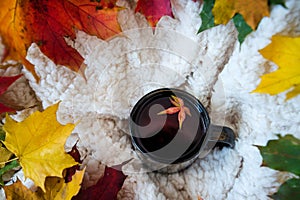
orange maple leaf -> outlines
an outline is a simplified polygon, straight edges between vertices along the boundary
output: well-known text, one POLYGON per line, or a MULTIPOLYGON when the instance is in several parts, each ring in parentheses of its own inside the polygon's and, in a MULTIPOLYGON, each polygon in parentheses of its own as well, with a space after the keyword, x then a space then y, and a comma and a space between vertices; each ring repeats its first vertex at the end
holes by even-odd
POLYGON ((182 124, 186 117, 186 113, 187 114, 190 116, 191 116, 190 109, 185 106, 184 105, 184 101, 180 98, 172 95, 170 99, 171 103, 176 107, 171 107, 158 113, 158 115, 167 114, 173 114, 178 113, 179 130, 180 129, 182 128, 182 124))
POLYGON ((76 38, 76 30, 81 30, 91 35, 94 35, 102 39, 106 39, 118 34, 121 30, 117 20, 117 16, 118 12, 121 8, 115 5, 116 0, 96 1, 82 0, 0 0, 0 34, 6 47, 5 59, 13 59, 22 62, 26 67, 30 71, 36 76, 33 65, 25 59, 29 47, 32 43, 36 43, 44 54, 50 58, 56 65, 63 65, 77 72, 84 70, 83 65, 83 57, 73 48, 66 43, 65 38, 69 38, 73 40, 76 38))

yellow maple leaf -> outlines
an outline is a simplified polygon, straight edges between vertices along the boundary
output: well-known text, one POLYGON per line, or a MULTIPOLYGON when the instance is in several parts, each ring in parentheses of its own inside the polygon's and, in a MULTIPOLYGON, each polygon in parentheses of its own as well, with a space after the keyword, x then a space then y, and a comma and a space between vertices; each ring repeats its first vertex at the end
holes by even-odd
POLYGON ((72 181, 67 183, 64 182, 66 181, 62 178, 54 177, 47 177, 46 179, 45 186, 46 190, 45 194, 41 189, 36 192, 40 195, 38 196, 43 196, 45 200, 69 200, 78 193, 81 187, 81 183, 84 175, 84 170, 80 171, 76 171, 76 172, 72 177, 72 181))
POLYGON ((237 13, 241 14, 249 26, 254 30, 255 30, 257 26, 261 19, 265 16, 269 16, 269 12, 268 1, 266 0, 255 0, 257 1, 249 0, 216 0, 214 6, 212 10, 213 16, 214 14, 214 20, 215 24, 227 24, 232 17, 237 13))
POLYGON ((79 192, 84 173, 84 169, 83 171, 77 171, 72 178, 72 182, 65 183, 63 178, 53 177, 47 177, 45 184, 46 192, 44 193, 40 188, 35 192, 32 191, 23 185, 19 180, 15 183, 9 186, 5 186, 4 188, 7 200, 23 199, 30 200, 69 200, 79 192))
POLYGON ((9 150, 16 155, 23 169, 25 176, 33 180, 36 185, 40 187, 45 191, 44 183, 47 176, 53 176, 62 177, 62 171, 66 168, 73 166, 77 164, 71 156, 65 152, 64 145, 68 136, 69 136, 75 125, 71 124, 61 125, 56 119, 56 112, 58 108, 58 104, 48 107, 45 111, 41 112, 37 111, 21 122, 17 122, 7 115, 6 118, 6 122, 3 128, 6 132, 6 139, 4 143, 8 150, 9 150))
POLYGON ((253 92, 266 93, 273 95, 277 94, 284 91, 292 88, 292 90, 287 93, 286 98, 287 99, 294 97, 300 93, 300 41, 300 37, 295 37, 281 36, 277 35, 272 37, 272 42, 267 46, 259 51, 265 58, 277 64, 279 68, 275 71, 268 74, 263 75, 260 83, 257 87, 253 92))

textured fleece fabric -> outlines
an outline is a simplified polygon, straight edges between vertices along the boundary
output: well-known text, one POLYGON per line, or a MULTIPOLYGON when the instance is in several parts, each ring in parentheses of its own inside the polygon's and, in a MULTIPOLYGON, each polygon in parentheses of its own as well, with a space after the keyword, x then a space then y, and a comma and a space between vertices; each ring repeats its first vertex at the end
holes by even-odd
MULTIPOLYGON (((237 33, 232 22, 218 26, 198 34, 197 31, 201 24, 200 12, 202 8, 201 3, 188 0, 172 0, 175 19, 168 17, 161 17, 154 35, 143 15, 134 12, 135 2, 129 5, 126 1, 120 0, 118 4, 127 8, 121 11, 118 17, 123 33, 106 42, 78 31, 76 42, 69 41, 85 58, 85 77, 62 66, 57 66, 40 52, 37 46, 33 44, 28 51, 27 59, 33 63, 40 79, 38 83, 27 70, 22 71, 44 108, 61 101, 58 113, 58 120, 62 123, 74 123, 79 122, 65 146, 69 150, 78 139, 78 147, 81 153, 86 171, 83 185, 87 187, 95 183, 103 174, 105 165, 113 166, 134 157, 133 164, 128 164, 123 167, 124 173, 128 176, 118 196, 119 199, 141 199, 145 200, 168 199, 196 199, 200 197, 206 200, 218 200, 222 199, 235 200, 257 200, 270 199, 266 196, 274 193, 288 175, 261 166, 262 158, 258 150, 254 145, 266 145, 268 140, 277 138, 276 134, 292 134, 300 139, 300 96, 285 102, 285 93, 274 96, 252 93, 260 81, 262 75, 276 69, 276 65, 264 59, 258 51, 270 43, 272 36, 277 34, 293 36, 300 33, 300 5, 298 0, 286 0, 287 9, 279 5, 272 6, 270 16, 262 19, 256 31, 252 32, 241 46, 237 41, 237 33), (181 88, 195 95, 208 110, 214 123, 230 126, 238 135, 235 149, 214 149, 204 158, 197 159, 191 167, 181 172, 172 174, 146 173, 140 168, 140 164, 131 146, 128 125, 129 114, 136 101, 148 92, 161 87, 181 88)), ((21 112, 15 118, 21 120, 28 113, 21 112)), ((20 86, 13 93, 24 90, 20 86)), ((33 101, 33 97, 27 97, 28 102, 33 101)))

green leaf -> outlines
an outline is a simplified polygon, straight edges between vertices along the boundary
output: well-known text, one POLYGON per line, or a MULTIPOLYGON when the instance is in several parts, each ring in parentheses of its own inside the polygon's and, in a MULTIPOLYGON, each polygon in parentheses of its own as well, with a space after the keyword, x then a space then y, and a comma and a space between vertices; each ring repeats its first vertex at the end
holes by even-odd
POLYGON ((238 42, 239 40, 240 44, 242 44, 248 34, 249 34, 253 31, 251 27, 247 24, 242 15, 238 14, 237 14, 233 17, 233 21, 236 28, 238 32, 238 42))
POLYGON ((213 27, 215 26, 214 21, 214 17, 212 13, 212 9, 214 5, 215 1, 216 0, 204 0, 204 3, 203 8, 200 14, 200 15, 202 22, 201 26, 198 31, 198 34, 203 31, 213 27))
POLYGON ((287 8, 285 4, 285 0, 269 0, 268 3, 270 5, 279 5, 277 4, 284 6, 282 7, 287 8))
POLYGON ((279 139, 277 140, 270 140, 265 147, 259 146, 258 147, 263 158, 263 164, 261 165, 266 166, 275 169, 275 170, 286 171, 293 173, 299 176, 300 174, 300 140, 296 138, 291 135, 287 135, 283 137, 279 136, 278 135, 279 139))
POLYGON ((280 186, 279 191, 274 194, 270 197, 273 198, 275 200, 285 200, 296 199, 300 199, 300 179, 293 178, 288 180, 280 186))
POLYGON ((0 185, 4 186, 3 185, 4 183, 3 184, 2 176, 7 172, 19 166, 20 166, 18 161, 16 160, 13 161, 7 164, 2 168, 0 170, 0 185))

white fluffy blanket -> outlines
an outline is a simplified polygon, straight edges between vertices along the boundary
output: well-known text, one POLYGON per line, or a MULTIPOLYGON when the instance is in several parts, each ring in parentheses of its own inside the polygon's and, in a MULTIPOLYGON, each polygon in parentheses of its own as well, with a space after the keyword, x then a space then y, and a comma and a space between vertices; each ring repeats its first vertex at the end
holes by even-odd
POLYGON ((164 17, 160 20, 155 35, 149 28, 144 16, 134 13, 134 7, 121 0, 118 4, 129 8, 120 12, 119 19, 123 33, 108 41, 103 41, 79 31, 76 43, 69 42, 85 57, 86 69, 85 73, 86 79, 64 67, 55 65, 39 51, 36 45, 32 45, 28 53, 27 59, 34 64, 37 72, 41 79, 38 84, 30 73, 23 69, 25 75, 44 108, 61 100, 58 115, 59 121, 63 123, 80 121, 66 145, 68 149, 79 139, 78 145, 87 168, 84 183, 85 187, 91 185, 102 176, 105 164, 111 166, 132 158, 138 162, 131 145, 127 123, 130 111, 139 98, 151 90, 162 87, 172 87, 185 89, 200 99, 210 112, 213 122, 231 126, 238 136, 235 149, 213 150, 207 157, 199 159, 189 168, 182 172, 173 174, 143 173, 135 166, 128 164, 123 168, 128 177, 118 195, 119 199, 195 199, 199 196, 206 200, 223 199, 235 200, 250 199, 268 199, 267 195, 275 192, 282 181, 282 173, 261 166, 262 158, 258 150, 254 145, 265 145, 268 140, 276 138, 276 134, 293 134, 300 138, 300 96, 285 102, 285 94, 274 96, 250 93, 260 81, 260 76, 277 68, 276 66, 263 58, 258 51, 270 43, 270 38, 276 34, 292 35, 300 33, 300 5, 298 0, 286 0, 287 9, 281 6, 272 7, 270 17, 263 18, 257 30, 249 35, 241 46, 236 39, 237 33, 232 23, 216 27, 196 35, 201 23, 200 14, 201 4, 188 0, 172 0, 175 18, 164 17))

